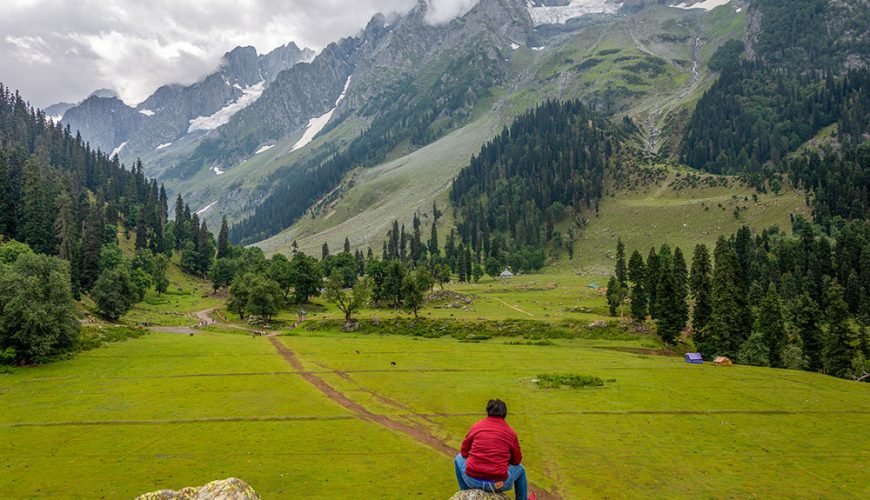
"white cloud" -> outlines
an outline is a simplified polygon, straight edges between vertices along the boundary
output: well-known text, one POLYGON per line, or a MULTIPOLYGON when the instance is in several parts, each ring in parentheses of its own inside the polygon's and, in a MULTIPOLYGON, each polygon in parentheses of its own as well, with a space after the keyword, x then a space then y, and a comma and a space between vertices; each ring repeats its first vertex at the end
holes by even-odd
POLYGON ((31 64, 34 63, 47 64, 51 64, 52 60, 47 43, 41 37, 23 36, 19 37, 7 35, 4 40, 9 44, 13 45, 17 50, 17 55, 21 61, 31 64))
MULTIPOLYGON (((0 26, 0 75, 5 84, 18 89, 40 107, 59 101, 77 101, 98 87, 113 88, 129 104, 137 104, 163 83, 191 84, 217 68, 223 54, 236 46, 253 45, 262 53, 292 41, 318 50, 341 37, 357 33, 376 12, 407 12, 418 0, 197 0, 153 0, 146 2, 135 0, 4 0, 0 26)), ((470 9, 479 0, 430 0, 428 19, 432 23, 442 23, 470 9)))
POLYGON ((443 24, 448 22, 455 18, 463 15, 469 11, 477 4, 479 0, 428 0, 429 8, 426 17, 426 21, 431 24, 443 24))

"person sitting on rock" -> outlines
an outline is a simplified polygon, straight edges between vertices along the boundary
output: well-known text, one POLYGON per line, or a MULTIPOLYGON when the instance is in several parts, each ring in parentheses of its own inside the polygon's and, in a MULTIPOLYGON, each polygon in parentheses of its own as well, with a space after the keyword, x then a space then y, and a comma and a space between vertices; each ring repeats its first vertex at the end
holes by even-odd
MULTIPOLYGON (((497 399, 488 401, 486 409, 487 417, 474 424, 468 432, 462 444, 460 453, 454 459, 456 477, 461 490, 478 489, 491 492, 502 492, 515 488, 516 500, 527 500, 528 486, 525 468, 521 465, 522 454, 516 432, 506 423, 507 407, 503 401, 497 399)), ((535 500, 534 492, 528 499, 535 500)))

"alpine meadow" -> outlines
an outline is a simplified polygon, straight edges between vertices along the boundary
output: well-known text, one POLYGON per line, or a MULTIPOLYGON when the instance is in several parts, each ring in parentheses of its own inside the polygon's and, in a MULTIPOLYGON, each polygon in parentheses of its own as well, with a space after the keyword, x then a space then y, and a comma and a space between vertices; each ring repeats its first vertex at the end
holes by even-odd
POLYGON ((870 414, 870 12, 866 0, 426 0, 306 2, 157 2, 147 8, 127 0, 88 5, 12 1, 0 23, 0 410, 0 497, 183 499, 337 498, 491 500, 614 498, 869 498, 870 437, 862 430, 870 414))

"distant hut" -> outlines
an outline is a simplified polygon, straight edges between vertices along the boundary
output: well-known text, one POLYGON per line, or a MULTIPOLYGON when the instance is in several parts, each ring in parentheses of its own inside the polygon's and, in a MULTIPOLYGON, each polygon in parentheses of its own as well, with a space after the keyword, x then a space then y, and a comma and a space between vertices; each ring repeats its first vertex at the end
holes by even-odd
POLYGON ((686 363, 695 364, 701 364, 703 363, 703 359, 701 354, 699 353, 687 353, 685 356, 686 363))
POLYGON ((506 269, 500 274, 500 278, 503 279, 509 279, 514 277, 514 274, 507 269, 506 269))
POLYGON ((719 356, 714 359, 714 365, 723 366, 732 366, 732 361, 727 357, 723 356, 719 356))

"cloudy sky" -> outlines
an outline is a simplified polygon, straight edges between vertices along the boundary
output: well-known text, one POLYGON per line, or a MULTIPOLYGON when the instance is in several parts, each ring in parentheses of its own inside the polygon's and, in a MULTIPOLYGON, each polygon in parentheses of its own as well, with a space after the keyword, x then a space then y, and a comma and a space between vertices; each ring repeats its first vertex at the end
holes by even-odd
MULTIPOLYGON (((159 85, 167 83, 192 83, 215 69, 224 53, 239 45, 253 45, 262 53, 291 41, 317 50, 340 37, 357 33, 376 12, 403 12, 413 7, 417 0, 25 0, 4 0, 0 22, 0 82, 19 91, 36 106, 44 107, 59 101, 76 102, 98 88, 114 88, 128 104, 138 103, 152 93, 159 85)), ((478 0, 431 0, 430 22, 442 22, 468 10, 478 0)))

